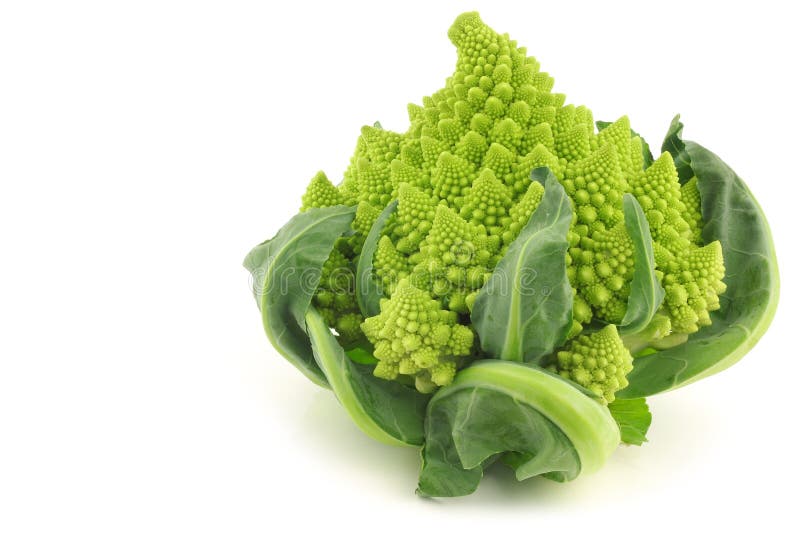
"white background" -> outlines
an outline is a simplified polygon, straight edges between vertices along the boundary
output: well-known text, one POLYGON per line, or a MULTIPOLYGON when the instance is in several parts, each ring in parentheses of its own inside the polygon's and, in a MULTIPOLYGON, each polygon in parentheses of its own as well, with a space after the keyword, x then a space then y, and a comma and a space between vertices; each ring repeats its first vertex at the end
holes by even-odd
POLYGON ((768 1, 712 8, 693 2, 572 5, 568 2, 374 2, 367 7, 255 2, 5 2, 0 13, 0 532, 261 532, 310 527, 376 532, 393 531, 684 531, 754 527, 767 532, 797 531, 798 372, 797 303, 798 132, 797 34, 792 13, 768 1), (418 453, 371 442, 352 425, 329 392, 314 387, 268 345, 240 262, 250 247, 270 236, 296 211, 304 186, 319 168, 340 178, 361 125, 380 120, 386 128, 405 130, 405 106, 440 87, 456 61, 446 31, 457 14, 476 7, 495 30, 508 32, 541 61, 569 102, 588 105, 598 119, 612 120, 624 113, 656 149, 674 113, 682 112, 686 137, 710 146, 747 180, 771 221, 783 276, 782 302, 772 328, 747 358, 723 374, 654 399, 650 444, 618 450, 602 472, 565 485, 539 480, 516 484, 507 472, 490 470, 477 493, 459 500, 431 501, 415 497, 418 453))

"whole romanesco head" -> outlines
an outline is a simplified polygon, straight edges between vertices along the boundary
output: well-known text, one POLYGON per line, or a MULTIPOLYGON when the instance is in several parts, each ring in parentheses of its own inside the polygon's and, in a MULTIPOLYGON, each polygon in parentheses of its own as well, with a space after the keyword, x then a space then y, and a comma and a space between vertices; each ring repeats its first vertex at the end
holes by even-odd
MULTIPOLYGON (((389 380, 412 375, 422 391, 448 384, 473 343, 468 317, 476 295, 542 200, 543 187, 529 178, 533 169, 546 166, 557 176, 572 201, 573 215, 566 261, 569 280, 574 292, 574 335, 595 322, 620 324, 625 314, 634 270, 633 244, 625 229, 622 200, 630 192, 643 208, 653 237, 657 272, 667 293, 653 335, 689 334, 710 323, 709 313, 719 308, 719 296, 725 289, 722 251, 718 242, 703 243, 700 201, 695 180, 681 185, 671 156, 666 152, 645 169, 641 139, 633 134, 626 116, 598 132, 589 108, 565 103, 565 95, 552 92, 554 81, 518 43, 486 26, 475 12, 459 15, 447 34, 458 52, 455 71, 447 78, 444 87, 408 107, 409 127, 403 134, 385 130, 378 124, 363 127, 342 182, 335 187, 322 172, 311 179, 300 210, 341 204, 357 206, 352 235, 341 238, 325 268, 342 276, 352 275, 365 237, 382 210, 394 199, 399 203, 385 226, 373 258, 374 272, 386 298, 379 316, 362 319, 352 289, 334 292, 324 279, 314 300, 330 326, 349 342, 364 336, 375 346, 376 375, 389 380)), ((612 325, 576 338, 558 355, 558 371, 609 399, 624 383, 631 361, 612 325)))

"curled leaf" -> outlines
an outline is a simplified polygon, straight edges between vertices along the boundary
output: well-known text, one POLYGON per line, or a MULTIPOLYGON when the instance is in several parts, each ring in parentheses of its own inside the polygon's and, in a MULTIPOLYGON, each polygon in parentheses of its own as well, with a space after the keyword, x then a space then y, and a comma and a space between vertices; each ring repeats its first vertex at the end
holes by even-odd
POLYGON ((776 311, 779 295, 779 277, 774 245, 766 218, 758 203, 742 179, 716 155, 697 143, 682 140, 680 136, 683 126, 677 116, 673 121, 663 148, 671 152, 682 180, 687 181, 693 176, 697 177, 704 223, 702 235, 706 242, 720 240, 724 256, 727 290, 720 296, 720 309, 711 313, 712 324, 689 336, 685 343, 636 358, 633 371, 628 375, 629 386, 617 394, 623 398, 642 397, 677 388, 726 369, 741 359, 756 343, 766 331, 776 311))
POLYGON ((519 481, 539 474, 562 481, 571 480, 583 472, 593 472, 600 468, 620 442, 619 428, 607 408, 563 379, 532 365, 505 361, 483 360, 459 372, 452 384, 439 390, 428 405, 423 453, 423 466, 419 482, 418 493, 430 496, 458 496, 473 492, 482 478, 483 468, 498 458, 513 468, 519 481))
POLYGON ((349 230, 356 208, 343 206, 324 207, 316 208, 295 215, 273 238, 258 245, 246 257, 243 264, 252 274, 253 292, 260 311, 265 332, 275 349, 312 381, 320 386, 327 387, 327 382, 324 374, 315 362, 309 338, 305 330, 305 316, 318 285, 322 267, 330 254, 337 239, 349 230))

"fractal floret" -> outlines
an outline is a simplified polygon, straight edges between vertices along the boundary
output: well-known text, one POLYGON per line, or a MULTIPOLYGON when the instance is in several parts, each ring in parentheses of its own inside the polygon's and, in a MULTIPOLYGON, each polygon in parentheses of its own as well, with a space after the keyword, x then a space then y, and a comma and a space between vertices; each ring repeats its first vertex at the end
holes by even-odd
POLYGON ((593 392, 608 402, 613 402, 615 392, 627 386, 626 376, 632 369, 632 356, 622 342, 614 325, 610 324, 595 332, 583 334, 571 340, 567 347, 557 352, 556 361, 551 370, 558 371, 560 375, 577 383, 593 392))
POLYGON ((473 340, 473 332, 468 327, 456 323, 456 312, 441 309, 440 303, 425 292, 411 285, 404 279, 398 285, 392 299, 381 300, 381 313, 364 321, 363 330, 374 343, 374 357, 379 360, 374 371, 375 376, 391 380, 396 379, 398 374, 415 375, 417 390, 428 392, 439 386, 451 383, 456 371, 456 357, 469 355, 473 340))
POLYGON ((475 490, 485 465, 497 459, 513 468, 520 479, 540 475, 563 481, 599 467, 619 442, 642 444, 650 419, 644 397, 692 382, 736 363, 765 331, 777 307, 778 275, 769 229, 760 208, 741 179, 714 154, 681 137, 683 125, 675 118, 657 159, 625 115, 614 122, 596 122, 589 107, 568 103, 536 59, 507 35, 495 32, 474 13, 463 13, 446 34, 456 49, 456 66, 442 88, 408 106, 409 126, 402 134, 376 124, 362 128, 345 175, 333 182, 321 171, 310 180, 297 215, 273 238, 256 247, 246 259, 266 331, 275 348, 315 383, 331 388, 361 430, 383 442, 424 447, 419 492, 425 495, 461 495, 475 490))

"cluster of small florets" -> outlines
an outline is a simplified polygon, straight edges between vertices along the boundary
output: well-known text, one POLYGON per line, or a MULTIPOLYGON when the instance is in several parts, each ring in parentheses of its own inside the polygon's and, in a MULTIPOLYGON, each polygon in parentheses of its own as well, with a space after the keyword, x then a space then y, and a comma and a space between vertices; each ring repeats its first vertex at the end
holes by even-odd
MULTIPOLYGON (((567 263, 569 280, 575 291, 573 336, 594 318, 610 323, 619 323, 624 315, 634 269, 633 246, 623 224, 622 197, 631 192, 641 204, 652 229, 658 269, 667 293, 661 316, 670 318, 672 326, 661 331, 689 333, 710 322, 708 312, 718 308, 724 270, 719 243, 702 246, 699 195, 692 181, 681 187, 671 157, 666 153, 644 170, 641 140, 631 132, 626 116, 596 134, 591 110, 583 106, 564 105, 565 95, 551 92, 554 79, 539 70, 539 63, 507 36, 495 33, 472 12, 459 16, 447 34, 458 50, 457 68, 441 90, 408 107, 410 125, 404 135, 382 129, 379 124, 364 127, 343 181, 336 187, 321 173, 314 178, 303 198, 303 209, 341 204, 358 205, 351 235, 336 246, 353 267, 366 235, 381 211, 394 199, 399 200, 374 253, 374 269, 391 311, 399 287, 414 288, 466 325, 473 299, 542 199, 542 185, 529 179, 533 169, 547 165, 559 179, 572 201, 574 212, 567 263)), ((427 367, 381 363, 375 373, 388 379, 405 374, 440 386, 448 381, 442 370, 434 377, 435 362, 427 367)), ((362 331, 373 345, 382 340, 368 324, 376 322, 367 318, 362 331)), ((439 347, 431 352, 439 362, 451 364, 439 347)), ((337 313, 326 313, 328 324, 338 330, 337 313)), ((404 350, 409 358, 412 351, 395 344, 392 359, 404 350)), ((358 310, 347 307, 349 328, 358 310)), ((319 290, 327 302, 324 283, 319 290)), ((420 338, 423 348, 429 338, 420 338)))
POLYGON ((358 340, 361 334, 360 325, 363 320, 354 291, 355 281, 353 263, 339 248, 335 248, 321 269, 319 285, 313 300, 314 304, 329 326, 336 329, 343 343, 347 344, 358 340))

